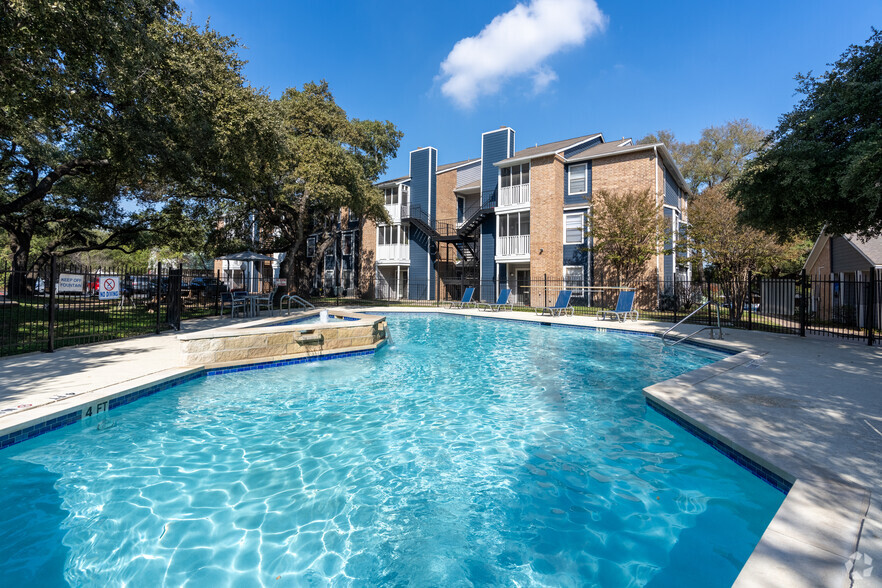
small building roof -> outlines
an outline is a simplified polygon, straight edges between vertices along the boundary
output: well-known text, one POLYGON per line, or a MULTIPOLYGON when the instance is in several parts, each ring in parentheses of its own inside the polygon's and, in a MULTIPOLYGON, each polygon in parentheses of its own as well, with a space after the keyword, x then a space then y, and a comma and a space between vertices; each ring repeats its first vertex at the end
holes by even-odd
POLYGON ((855 234, 850 234, 844 236, 850 243, 854 247, 876 267, 882 267, 882 237, 876 237, 865 240, 855 234))

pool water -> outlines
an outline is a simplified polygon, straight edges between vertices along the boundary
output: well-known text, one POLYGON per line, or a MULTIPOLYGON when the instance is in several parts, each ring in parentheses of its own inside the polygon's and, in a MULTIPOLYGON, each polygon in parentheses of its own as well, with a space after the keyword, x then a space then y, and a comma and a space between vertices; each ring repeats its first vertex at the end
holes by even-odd
POLYGON ((718 360, 719 353, 686 345, 668 349, 655 338, 448 316, 391 314, 388 320, 395 342, 373 355, 202 378, 0 452, 0 564, 6 585, 273 585, 375 585, 730 586, 785 496, 645 406, 642 387, 718 360))

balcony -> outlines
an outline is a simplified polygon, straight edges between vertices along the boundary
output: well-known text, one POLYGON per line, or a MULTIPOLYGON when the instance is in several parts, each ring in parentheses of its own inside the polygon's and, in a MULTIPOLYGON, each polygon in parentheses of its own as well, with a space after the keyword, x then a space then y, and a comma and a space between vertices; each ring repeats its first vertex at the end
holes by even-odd
POLYGON ((530 251, 530 235, 520 235, 516 236, 497 237, 496 246, 496 258, 528 258, 530 251))
POLYGON ((394 263, 395 264, 409 264, 409 244, 387 244, 377 246, 377 263, 386 264, 394 263))
POLYGON ((498 203, 499 207, 529 206, 530 200, 530 184, 520 184, 501 188, 500 189, 498 203))
POLYGON ((385 206, 386 210, 390 217, 391 223, 400 223, 402 219, 407 217, 406 209, 408 205, 404 204, 386 204, 385 206))

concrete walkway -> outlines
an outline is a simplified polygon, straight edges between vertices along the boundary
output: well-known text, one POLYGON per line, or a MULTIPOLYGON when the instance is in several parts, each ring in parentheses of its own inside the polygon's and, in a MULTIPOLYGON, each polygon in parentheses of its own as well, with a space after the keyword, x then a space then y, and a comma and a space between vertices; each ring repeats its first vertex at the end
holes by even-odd
MULTIPOLYGON (((853 586, 857 588, 882 586, 882 349, 829 338, 819 339, 726 329, 723 345, 742 354, 645 389, 646 395, 774 471, 796 482, 735 584, 739 586, 853 586), (865 555, 875 561, 871 577, 859 575, 867 569, 865 555), (848 564, 861 554, 851 574, 848 564)), ((65 349, 52 354, 31 354, 0 359, 0 409, 15 409, 0 415, 0 430, 37 412, 53 410, 53 403, 66 404, 65 394, 95 396, 133 383, 162 378, 181 371, 179 343, 174 332, 160 335, 65 349)), ((583 317, 551 319, 518 312, 500 312, 491 316, 658 332, 671 325, 658 323, 611 323, 583 317)), ((185 322, 187 332, 230 323, 229 318, 185 322)), ((431 311, 433 310, 434 309, 372 308, 370 312, 431 311)), ((467 310, 442 312, 487 316, 491 313, 467 310)), ((683 326, 684 333, 695 327, 683 326)))

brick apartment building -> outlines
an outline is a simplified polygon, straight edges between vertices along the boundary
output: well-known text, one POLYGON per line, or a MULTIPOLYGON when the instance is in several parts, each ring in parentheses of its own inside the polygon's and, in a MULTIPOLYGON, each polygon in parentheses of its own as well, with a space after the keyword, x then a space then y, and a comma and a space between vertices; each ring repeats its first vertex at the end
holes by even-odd
MULTIPOLYGON (((428 300, 458 298, 464 286, 479 286, 480 300, 494 300, 500 288, 511 288, 518 303, 544 306, 549 291, 539 284, 555 283, 554 296, 561 285, 574 288, 596 284, 602 271, 602 260, 593 260, 583 228, 592 199, 599 191, 646 190, 662 207, 674 240, 686 218, 688 188, 664 144, 635 144, 629 139, 606 141, 600 133, 515 150, 515 130, 505 127, 482 134, 480 157, 438 166, 438 151, 430 146, 410 152, 409 176, 380 182, 391 224, 365 222, 358 237, 359 285, 375 297, 428 300)), ((688 272, 681 258, 661 250, 647 268, 646 278, 659 277, 662 287, 678 273, 688 272)))

